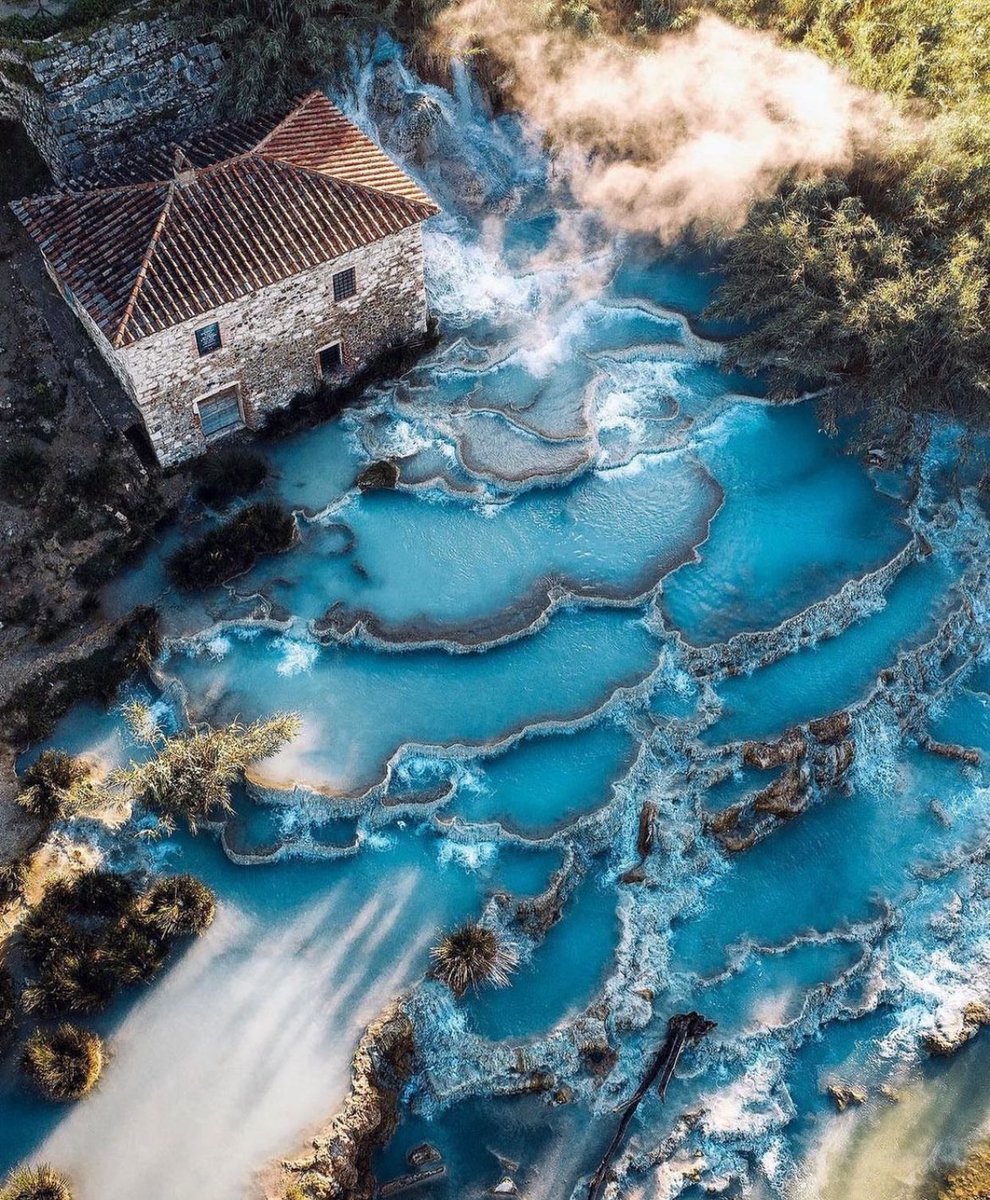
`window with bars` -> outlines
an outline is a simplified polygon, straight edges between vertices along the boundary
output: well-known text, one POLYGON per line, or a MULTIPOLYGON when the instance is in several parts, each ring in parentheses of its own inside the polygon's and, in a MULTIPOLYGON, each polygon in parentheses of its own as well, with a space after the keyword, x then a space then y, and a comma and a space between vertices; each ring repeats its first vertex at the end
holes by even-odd
POLYGON ((343 365, 342 348, 341 343, 337 342, 329 345, 319 350, 318 355, 319 368, 321 376, 326 377, 337 373, 343 365))
POLYGON ((340 301, 356 294, 356 272, 354 267, 333 274, 333 289, 335 301, 340 301))
POLYGON ((214 322, 195 330, 195 336, 197 349, 200 356, 204 356, 213 352, 221 347, 222 341, 219 323, 214 322))

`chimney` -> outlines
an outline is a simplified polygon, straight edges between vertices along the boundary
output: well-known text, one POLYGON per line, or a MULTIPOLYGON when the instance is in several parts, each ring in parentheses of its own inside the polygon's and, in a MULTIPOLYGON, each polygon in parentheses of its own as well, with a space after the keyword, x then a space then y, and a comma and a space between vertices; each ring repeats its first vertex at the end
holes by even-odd
POLYGON ((176 145, 174 152, 173 165, 173 173, 176 183, 181 187, 187 187, 196 180, 196 169, 182 148, 176 145))

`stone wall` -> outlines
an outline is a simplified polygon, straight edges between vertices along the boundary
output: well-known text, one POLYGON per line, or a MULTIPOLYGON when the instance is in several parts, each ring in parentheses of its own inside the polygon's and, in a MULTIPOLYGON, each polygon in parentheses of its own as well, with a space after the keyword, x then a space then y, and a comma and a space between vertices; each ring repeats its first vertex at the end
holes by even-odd
POLYGON ((57 35, 42 42, 25 43, 22 48, 0 48, 0 116, 21 121, 58 181, 110 162, 126 147, 135 148, 153 130, 156 143, 169 140, 209 120, 223 63, 218 45, 181 37, 169 16, 149 16, 142 5, 122 14, 118 21, 77 40, 69 35, 57 35))
POLYGON ((125 386, 139 408, 160 461, 167 466, 204 452, 207 444, 200 426, 196 402, 207 394, 237 383, 246 425, 257 428, 267 410, 286 404, 296 393, 312 391, 319 381, 317 354, 320 348, 340 340, 345 364, 338 377, 342 380, 361 369, 392 345, 413 340, 426 331, 427 317, 421 228, 416 226, 292 277, 115 352, 100 338, 94 339, 119 375, 123 369, 125 386), (221 327, 222 347, 203 357, 198 356, 194 330, 216 321, 221 327), (356 272, 357 294, 340 302, 333 302, 332 274, 353 266, 356 272))

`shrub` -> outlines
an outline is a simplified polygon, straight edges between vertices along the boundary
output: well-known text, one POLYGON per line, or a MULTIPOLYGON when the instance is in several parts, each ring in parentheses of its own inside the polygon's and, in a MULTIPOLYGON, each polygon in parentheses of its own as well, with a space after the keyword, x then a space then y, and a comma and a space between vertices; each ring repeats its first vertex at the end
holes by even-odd
POLYGON ((142 909, 145 920, 149 926, 162 936, 169 938, 202 933, 209 927, 214 918, 216 910, 215 898, 211 890, 199 880, 187 874, 159 880, 151 886, 143 897, 142 909))
POLYGON ((111 782, 133 802, 142 802, 158 811, 167 827, 174 827, 177 820, 183 819, 194 833, 201 824, 217 820, 231 813, 230 789, 250 763, 271 755, 297 735, 301 723, 295 714, 280 714, 245 726, 236 722, 219 729, 202 726, 172 737, 165 736, 149 719, 147 710, 138 704, 125 708, 125 715, 135 737, 156 749, 154 756, 116 773, 111 782))
POLYGON ((37 497, 42 485, 45 463, 45 455, 29 442, 23 441, 12 446, 0 455, 0 479, 4 493, 8 499, 22 505, 29 504, 37 497))
POLYGON ((24 771, 18 802, 28 812, 46 822, 52 822, 64 818, 81 799, 90 773, 89 768, 78 759, 60 750, 46 750, 24 771))
POLYGON ((294 517, 273 500, 248 506, 225 523, 179 549, 168 562, 168 570, 172 582, 181 590, 194 590, 222 583, 250 569, 260 556, 277 553, 288 549, 295 539, 296 527, 294 517))
POLYGON ((0 1190, 0 1200, 73 1200, 73 1195, 66 1178, 46 1163, 35 1167, 21 1167, 14 1170, 6 1179, 0 1190))
POLYGON ((104 1065, 104 1049, 102 1040, 95 1033, 66 1023, 53 1030, 37 1029, 27 1041, 21 1059, 22 1068, 38 1089, 46 1098, 56 1101, 68 1101, 80 1099, 91 1091, 99 1079, 104 1065))
POLYGON ((168 882, 153 884, 142 894, 130 878, 103 871, 93 871, 53 885, 20 925, 25 963, 34 976, 21 994, 25 1010, 51 1015, 95 1012, 105 1007, 120 988, 151 979, 165 962, 173 939, 182 932, 205 929, 215 904, 211 891, 186 875, 178 894, 169 895, 168 882))
POLYGON ((514 949, 502 940, 493 930, 471 923, 443 936, 430 953, 433 960, 432 975, 447 985, 456 996, 461 996, 470 988, 477 990, 484 984, 500 987, 508 986, 510 975, 519 961, 514 949))
POLYGON ((255 451, 243 446, 232 446, 214 453, 210 453, 199 460, 196 467, 197 484, 196 495, 200 500, 214 508, 223 507, 236 497, 249 494, 261 486, 268 474, 268 465, 265 459, 255 451))

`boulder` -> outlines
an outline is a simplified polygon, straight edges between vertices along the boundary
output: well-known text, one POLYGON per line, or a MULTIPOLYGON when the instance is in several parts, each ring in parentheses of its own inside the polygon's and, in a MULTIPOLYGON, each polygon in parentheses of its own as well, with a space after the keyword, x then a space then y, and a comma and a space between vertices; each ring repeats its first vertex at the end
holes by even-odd
POLYGON ((839 1112, 843 1112, 850 1106, 863 1104, 868 1098, 866 1091, 858 1086, 835 1082, 827 1085, 826 1092, 839 1112))
POLYGON ((925 1035, 922 1040, 923 1047, 933 1056, 947 1056, 953 1054, 976 1035, 983 1026, 990 1025, 990 1007, 984 1001, 974 1001, 967 1004, 963 1010, 958 1027, 952 1031, 940 1026, 925 1035))

